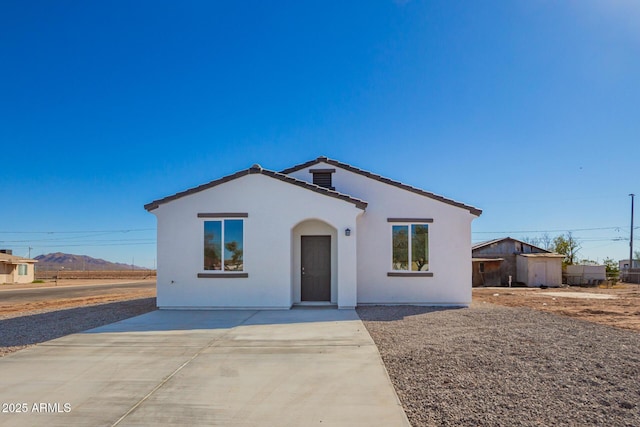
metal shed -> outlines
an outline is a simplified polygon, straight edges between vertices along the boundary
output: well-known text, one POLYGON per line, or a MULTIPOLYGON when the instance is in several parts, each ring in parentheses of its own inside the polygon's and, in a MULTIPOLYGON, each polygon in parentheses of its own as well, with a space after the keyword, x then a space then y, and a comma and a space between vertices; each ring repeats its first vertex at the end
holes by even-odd
POLYGON ((538 287, 542 286, 557 287, 562 286, 562 261, 565 255, 553 253, 538 253, 534 254, 518 254, 517 259, 517 273, 518 281, 522 282, 529 287, 538 287))

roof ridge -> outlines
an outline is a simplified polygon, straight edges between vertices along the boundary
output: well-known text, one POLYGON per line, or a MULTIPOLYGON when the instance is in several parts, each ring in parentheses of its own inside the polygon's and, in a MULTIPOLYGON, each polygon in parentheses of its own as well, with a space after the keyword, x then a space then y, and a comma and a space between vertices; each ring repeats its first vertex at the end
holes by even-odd
POLYGON ((470 213, 477 216, 481 215, 482 210, 474 207, 419 188, 383 176, 324 156, 320 156, 315 159, 299 164, 283 170, 279 173, 288 174, 322 162, 368 177, 372 179, 410 191, 457 207, 469 210, 470 213))
POLYGON ((267 174, 271 174, 270 173, 279 178, 287 180, 291 180, 298 184, 302 184, 306 187, 326 193, 347 198, 353 201, 365 204, 365 206, 369 203, 356 197, 338 191, 296 178, 280 172, 275 171, 266 169, 261 170, 267 174))
POLYGON ((258 164, 254 164, 250 168, 241 170, 232 174, 222 177, 201 185, 155 200, 143 206, 148 211, 154 210, 161 205, 189 195, 194 194, 250 174, 260 174, 311 190, 315 192, 346 201, 352 203, 357 207, 364 210, 368 204, 367 202, 343 193, 313 184, 279 172, 263 168, 258 164))

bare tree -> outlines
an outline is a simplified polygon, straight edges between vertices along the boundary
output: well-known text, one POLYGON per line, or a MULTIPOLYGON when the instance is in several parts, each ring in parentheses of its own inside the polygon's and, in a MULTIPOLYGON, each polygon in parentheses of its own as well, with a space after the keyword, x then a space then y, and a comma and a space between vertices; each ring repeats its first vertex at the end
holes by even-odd
POLYGON ((524 242, 534 246, 540 246, 540 239, 536 237, 523 237, 520 239, 524 242))
POLYGON ((544 233, 540 238, 541 246, 543 249, 550 250, 552 249, 553 241, 551 237, 548 233, 544 233))

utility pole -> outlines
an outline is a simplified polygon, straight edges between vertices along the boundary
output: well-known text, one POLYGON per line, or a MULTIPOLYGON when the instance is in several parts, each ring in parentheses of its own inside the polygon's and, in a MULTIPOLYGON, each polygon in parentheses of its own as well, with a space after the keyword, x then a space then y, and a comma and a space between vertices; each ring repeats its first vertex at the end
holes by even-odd
MULTIPOLYGON (((630 242, 629 269, 633 268, 633 247, 634 225, 634 200, 635 194, 632 193, 628 195, 631 197, 631 223, 630 238, 630 242)), ((631 275, 629 270, 629 272, 629 279, 631 275)))
POLYGON ((28 257, 30 260, 31 256, 31 250, 33 249, 30 245, 28 248, 29 253, 28 251, 28 257))

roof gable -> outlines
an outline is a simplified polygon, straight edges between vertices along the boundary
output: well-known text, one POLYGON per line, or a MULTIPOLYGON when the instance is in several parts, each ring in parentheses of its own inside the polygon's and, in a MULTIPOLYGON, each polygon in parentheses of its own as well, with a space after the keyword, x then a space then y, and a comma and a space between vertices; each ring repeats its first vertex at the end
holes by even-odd
POLYGON ((385 177, 338 161, 321 156, 315 159, 280 171, 280 173, 286 175, 320 163, 326 163, 386 184, 408 191, 454 206, 468 210, 472 215, 480 216, 483 210, 444 197, 385 177))
POLYGON ((191 195, 225 183, 251 174, 259 174, 321 194, 348 202, 353 204, 358 208, 364 210, 367 206, 367 202, 314 184, 294 178, 284 174, 264 169, 259 165, 255 164, 251 168, 239 171, 235 173, 215 180, 210 182, 154 201, 145 205, 144 208, 149 212, 158 208, 161 204, 165 204, 183 197, 191 195))

